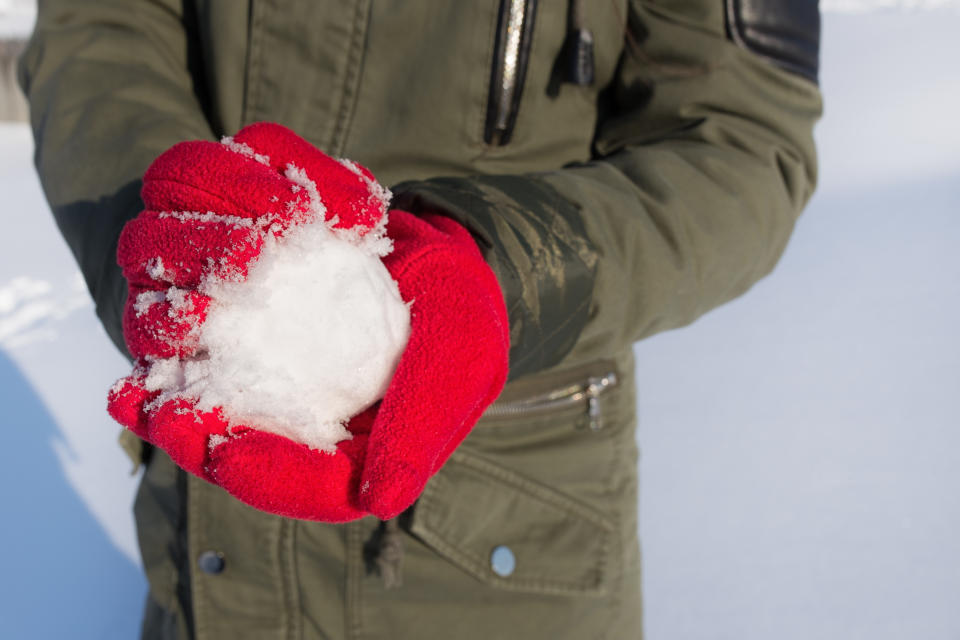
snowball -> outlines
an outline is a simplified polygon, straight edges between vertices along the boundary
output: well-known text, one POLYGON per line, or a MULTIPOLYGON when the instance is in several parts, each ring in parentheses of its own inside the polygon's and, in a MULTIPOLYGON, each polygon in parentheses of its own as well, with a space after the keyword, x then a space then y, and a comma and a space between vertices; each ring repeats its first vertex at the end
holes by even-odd
POLYGON ((223 406, 230 420, 289 437, 315 448, 332 451, 336 442, 350 436, 341 424, 374 403, 384 394, 409 335, 409 313, 393 281, 377 256, 330 232, 323 224, 299 226, 283 239, 269 241, 244 282, 209 282, 204 290, 215 302, 200 330, 200 342, 208 350, 208 359, 186 363, 186 385, 201 409, 223 406))
MULTIPOLYGON (((323 208, 313 184, 293 165, 286 172, 296 187, 309 189, 313 217, 306 223, 295 225, 283 233, 265 232, 263 249, 243 280, 207 275, 199 289, 212 299, 205 321, 191 334, 199 347, 195 358, 151 361, 147 369, 146 388, 161 391, 155 405, 176 397, 191 399, 202 412, 219 407, 232 426, 241 425, 282 435, 313 448, 333 453, 336 443, 350 437, 344 423, 383 397, 409 336, 410 312, 380 258, 392 249, 392 242, 384 236, 385 221, 367 233, 332 228, 333 220, 324 222, 323 208)), ((172 303, 183 304, 183 291, 172 287, 163 295, 172 303)), ((155 303, 157 299, 144 297, 137 306, 155 303)))

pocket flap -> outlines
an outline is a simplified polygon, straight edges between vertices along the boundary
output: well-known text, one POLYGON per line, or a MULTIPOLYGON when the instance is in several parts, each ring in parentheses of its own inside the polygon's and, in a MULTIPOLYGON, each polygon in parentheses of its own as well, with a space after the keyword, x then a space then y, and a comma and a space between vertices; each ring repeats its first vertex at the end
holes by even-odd
POLYGON ((485 583, 506 589, 538 593, 602 595, 606 592, 613 523, 597 511, 565 495, 512 471, 461 450, 456 451, 440 472, 430 480, 414 511, 410 530, 438 553, 485 583), (500 575, 493 571, 492 554, 499 547, 507 547, 513 561, 509 575, 500 575))

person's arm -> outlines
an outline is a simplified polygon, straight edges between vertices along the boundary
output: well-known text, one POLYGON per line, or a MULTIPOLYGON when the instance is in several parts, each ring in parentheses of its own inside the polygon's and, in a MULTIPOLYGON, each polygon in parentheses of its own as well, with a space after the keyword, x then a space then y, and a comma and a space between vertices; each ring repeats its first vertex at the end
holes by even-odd
POLYGON ((101 0, 93 3, 74 0, 48 0, 42 4, 35 30, 20 65, 20 82, 31 103, 31 115, 36 143, 36 164, 47 197, 63 235, 77 259, 97 307, 97 312, 113 342, 125 353, 120 321, 126 287, 116 260, 116 242, 123 224, 141 210, 140 177, 153 159, 176 142, 213 136, 195 92, 190 68, 195 63, 189 36, 191 25, 184 23, 180 0, 101 0))
MULTIPOLYGON (((411 211, 440 211, 467 225, 479 239, 505 291, 512 326, 511 378, 554 365, 588 334, 590 345, 617 348, 663 330, 686 325, 707 311, 739 295, 772 269, 783 251, 798 216, 814 189, 817 165, 811 131, 822 109, 816 82, 819 21, 815 2, 793 4, 766 0, 766 4, 786 13, 768 24, 734 24, 728 32, 725 8, 734 11, 730 0, 692 0, 684 3, 631 1, 626 48, 614 86, 609 88, 609 112, 601 115, 593 162, 535 175, 435 179, 398 185, 394 205, 411 211), (778 31, 791 32, 792 42, 777 42, 778 31)), ((742 1, 736 6, 765 4, 742 1)))

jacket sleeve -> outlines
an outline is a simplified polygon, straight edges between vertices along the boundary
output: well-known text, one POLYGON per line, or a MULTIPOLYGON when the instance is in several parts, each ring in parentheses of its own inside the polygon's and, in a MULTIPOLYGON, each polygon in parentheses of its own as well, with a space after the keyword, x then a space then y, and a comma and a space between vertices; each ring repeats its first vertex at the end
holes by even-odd
POLYGON ((660 1, 631 1, 626 46, 614 84, 607 89, 608 109, 598 124, 593 162, 533 175, 434 179, 397 185, 395 205, 405 209, 442 211, 467 225, 478 238, 504 289, 512 326, 511 378, 553 365, 584 341, 613 350, 661 331, 686 325, 711 309, 739 295, 773 269, 814 186, 817 166, 811 131, 822 109, 815 68, 801 72, 747 47, 730 33, 723 0, 660 1))
POLYGON ((184 21, 182 0, 101 0, 97 1, 47 0, 41 3, 36 28, 19 65, 19 81, 29 99, 36 146, 35 160, 43 187, 61 232, 75 256, 94 299, 99 316, 112 340, 125 353, 120 322, 126 287, 115 258, 117 239, 124 223, 140 211, 140 177, 155 157, 178 141, 213 137, 194 90, 191 67, 195 62, 190 35, 191 26, 184 21))

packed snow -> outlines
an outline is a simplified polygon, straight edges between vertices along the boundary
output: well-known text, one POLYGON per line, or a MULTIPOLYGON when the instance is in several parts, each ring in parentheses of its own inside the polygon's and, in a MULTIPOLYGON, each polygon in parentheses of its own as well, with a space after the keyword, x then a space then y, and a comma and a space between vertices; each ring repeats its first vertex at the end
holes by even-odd
MULTIPOLYGON (((350 437, 344 423, 383 397, 410 334, 410 313, 394 281, 380 259, 393 249, 385 230, 388 192, 371 180, 366 185, 385 213, 382 222, 367 233, 332 227, 338 212, 326 210, 314 182, 301 170, 291 165, 285 172, 295 190, 304 189, 309 195, 310 209, 306 223, 296 224, 279 234, 240 218, 231 223, 264 235, 263 249, 243 279, 217 270, 204 278, 199 290, 211 298, 205 321, 194 326, 188 339, 195 341, 196 357, 159 359, 147 362, 146 389, 161 392, 148 410, 176 397, 190 399, 201 412, 220 408, 232 426, 242 425, 277 434, 332 454, 337 443, 350 437)), ((186 292, 171 286, 166 292, 149 292, 138 296, 134 307, 140 315, 157 302, 171 302, 170 313, 179 316, 192 304, 186 292)), ((223 143, 236 152, 269 165, 269 159, 228 138, 223 143)), ((224 216, 181 212, 167 214, 182 219, 213 220, 224 216)), ((165 277, 160 256, 151 266, 155 279, 165 277)))

